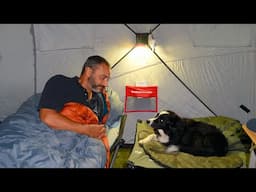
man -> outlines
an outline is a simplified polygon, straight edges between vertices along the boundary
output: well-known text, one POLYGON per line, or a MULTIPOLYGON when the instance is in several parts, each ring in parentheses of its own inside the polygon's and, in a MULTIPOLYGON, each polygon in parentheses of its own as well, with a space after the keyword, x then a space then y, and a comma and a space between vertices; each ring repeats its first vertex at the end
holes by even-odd
POLYGON ((62 75, 56 75, 49 79, 46 84, 42 93, 39 105, 39 113, 41 121, 50 127, 57 130, 68 130, 94 138, 102 140, 106 148, 108 147, 106 142, 106 129, 104 126, 110 109, 110 105, 107 97, 106 90, 110 76, 110 65, 103 57, 95 55, 96 56, 90 56, 86 61, 81 72, 80 77, 74 77, 70 78, 62 75))

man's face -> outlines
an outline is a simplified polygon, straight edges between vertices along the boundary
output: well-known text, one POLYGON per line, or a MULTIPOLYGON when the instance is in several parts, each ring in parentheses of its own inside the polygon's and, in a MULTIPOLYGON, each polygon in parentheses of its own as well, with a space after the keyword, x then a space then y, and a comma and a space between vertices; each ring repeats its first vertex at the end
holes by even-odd
POLYGON ((93 91, 98 92, 103 92, 108 85, 108 83, 110 76, 110 70, 108 66, 104 64, 103 65, 99 65, 94 68, 90 77, 89 78, 89 84, 90 84, 93 91))

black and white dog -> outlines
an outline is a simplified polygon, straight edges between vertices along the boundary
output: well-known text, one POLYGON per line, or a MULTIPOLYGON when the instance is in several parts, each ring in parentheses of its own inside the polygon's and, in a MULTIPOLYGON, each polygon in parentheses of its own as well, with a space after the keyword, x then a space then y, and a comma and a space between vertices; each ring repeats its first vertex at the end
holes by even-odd
POLYGON ((181 118, 175 113, 169 110, 165 110, 158 113, 153 117, 145 121, 154 129, 154 134, 150 135, 147 137, 139 141, 139 145, 145 143, 153 139, 167 146, 166 152, 169 153, 181 151, 187 153, 198 156, 225 156, 228 150, 228 143, 226 138, 221 131, 214 126, 201 122, 186 118, 181 118))

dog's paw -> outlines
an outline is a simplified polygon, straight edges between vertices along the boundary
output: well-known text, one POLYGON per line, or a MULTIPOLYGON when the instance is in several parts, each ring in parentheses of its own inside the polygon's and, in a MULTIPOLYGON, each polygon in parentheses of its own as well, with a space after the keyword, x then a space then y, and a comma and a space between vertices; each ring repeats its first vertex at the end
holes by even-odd
POLYGON ((172 145, 168 147, 167 146, 166 153, 172 153, 180 151, 179 150, 178 146, 174 145, 172 145))
POLYGON ((151 140, 155 140, 156 138, 155 134, 150 134, 152 135, 149 135, 143 139, 139 140, 138 142, 140 145, 143 144, 150 142, 151 140))
POLYGON ((137 142, 141 145, 146 143, 147 142, 146 138, 139 140, 139 142, 137 142))

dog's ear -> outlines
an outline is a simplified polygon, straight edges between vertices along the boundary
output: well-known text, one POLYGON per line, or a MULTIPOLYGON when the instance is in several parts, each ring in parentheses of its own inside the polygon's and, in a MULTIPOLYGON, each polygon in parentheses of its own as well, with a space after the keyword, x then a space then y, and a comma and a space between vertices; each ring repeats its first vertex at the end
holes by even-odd
POLYGON ((185 124, 183 124, 182 119, 181 121, 180 119, 176 121, 175 124, 169 126, 168 133, 168 134, 170 137, 170 144, 174 144, 175 145, 179 144, 182 137, 183 137, 185 126, 185 124))
POLYGON ((181 132, 179 131, 182 131, 178 129, 180 129, 179 127, 170 125, 168 129, 166 129, 167 134, 169 137, 169 144, 173 144, 175 145, 179 143, 180 141, 181 136, 181 132))
POLYGON ((175 126, 177 123, 178 122, 182 119, 176 114, 172 112, 172 113, 169 114, 170 125, 173 126, 175 126))
POLYGON ((176 126, 180 128, 185 128, 187 124, 185 120, 184 122, 182 119, 180 119, 176 122, 176 126))

